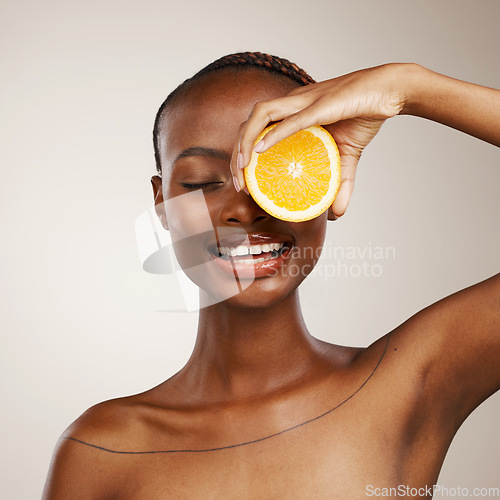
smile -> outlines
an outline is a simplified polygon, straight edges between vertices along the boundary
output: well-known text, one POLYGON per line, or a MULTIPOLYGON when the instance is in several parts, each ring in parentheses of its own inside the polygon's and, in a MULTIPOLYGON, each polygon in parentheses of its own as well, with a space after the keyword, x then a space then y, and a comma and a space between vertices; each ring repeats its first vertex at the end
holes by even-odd
POLYGON ((209 247, 209 251, 213 259, 223 271, 241 279, 248 279, 257 278, 275 275, 288 256, 293 245, 290 241, 280 240, 279 242, 277 237, 250 234, 248 235, 246 244, 232 244, 224 242, 220 242, 209 247))
POLYGON ((262 261, 277 257, 282 249, 285 248, 285 242, 280 242, 278 243, 271 243, 267 244, 245 246, 244 244, 237 247, 218 247, 219 257, 229 259, 229 257, 240 257, 250 255, 254 256, 255 255, 268 254, 261 258, 243 259, 249 261, 262 261))

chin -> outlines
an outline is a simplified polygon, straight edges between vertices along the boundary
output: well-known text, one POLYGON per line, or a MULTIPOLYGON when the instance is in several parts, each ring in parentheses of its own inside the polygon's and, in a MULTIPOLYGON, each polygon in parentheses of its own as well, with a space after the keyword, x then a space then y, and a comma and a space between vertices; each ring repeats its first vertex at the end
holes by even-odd
MULTIPOLYGON (((219 303, 224 306, 232 308, 252 310, 253 309, 263 309, 272 308, 296 293, 299 286, 305 277, 290 279, 280 275, 272 277, 257 278, 253 280, 240 280, 242 290, 224 298, 220 290, 217 292, 203 290, 202 295, 209 305, 219 303)), ((228 290, 226 287, 226 294, 228 290)))

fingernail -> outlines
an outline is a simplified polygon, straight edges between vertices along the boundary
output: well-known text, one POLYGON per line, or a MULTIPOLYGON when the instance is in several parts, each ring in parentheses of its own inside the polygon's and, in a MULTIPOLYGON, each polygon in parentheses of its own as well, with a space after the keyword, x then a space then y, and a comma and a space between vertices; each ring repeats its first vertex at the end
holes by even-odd
POLYGON ((238 180, 236 176, 233 176, 233 180, 234 186, 237 192, 240 192, 241 190, 241 188, 238 180))
POLYGON ((253 151, 257 153, 261 151, 263 149, 264 145, 264 142, 265 141, 261 140, 254 146, 253 151))
POLYGON ((248 195, 250 195, 249 191, 247 187, 246 187, 242 190, 248 195))
POLYGON ((238 169, 242 169, 244 168, 243 161, 243 154, 240 152, 239 151, 237 158, 237 167, 238 169))

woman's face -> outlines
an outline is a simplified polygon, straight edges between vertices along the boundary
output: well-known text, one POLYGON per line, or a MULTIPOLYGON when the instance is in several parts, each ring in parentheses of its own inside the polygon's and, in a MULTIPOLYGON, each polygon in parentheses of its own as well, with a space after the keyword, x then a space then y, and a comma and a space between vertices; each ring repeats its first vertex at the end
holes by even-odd
POLYGON ((230 170, 230 161, 240 125, 247 119, 255 103, 285 95, 297 85, 287 78, 258 71, 245 71, 223 70, 210 75, 176 98, 164 117, 159 141, 163 180, 156 176, 152 178, 158 215, 171 234, 177 259, 188 276, 216 302, 227 300, 236 305, 254 307, 264 307, 282 299, 294 291, 313 268, 320 254, 325 235, 327 214, 306 222, 294 223, 276 219, 264 211, 244 192, 237 193, 234 187, 230 170))

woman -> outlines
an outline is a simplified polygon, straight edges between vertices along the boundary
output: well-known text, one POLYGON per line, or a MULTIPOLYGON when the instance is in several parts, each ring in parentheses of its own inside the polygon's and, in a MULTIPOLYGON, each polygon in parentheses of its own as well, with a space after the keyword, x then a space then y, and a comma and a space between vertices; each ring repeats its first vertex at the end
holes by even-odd
POLYGON ((176 254, 185 271, 201 288, 201 305, 197 341, 191 358, 183 369, 164 383, 141 394, 102 403, 91 408, 66 430, 56 450, 44 499, 74 498, 362 498, 383 488, 417 488, 419 496, 430 496, 452 438, 470 412, 499 388, 500 381, 499 282, 498 275, 446 298, 420 312, 365 349, 330 345, 311 336, 302 319, 297 288, 315 263, 325 237, 327 219, 343 216, 352 193, 356 166, 362 152, 386 119, 404 113, 429 118, 500 146, 500 91, 450 79, 413 64, 389 64, 318 83, 290 62, 258 53, 230 55, 208 66, 173 92, 160 108, 155 125, 155 150, 159 175, 152 178, 156 209, 162 224, 171 232, 176 254), (270 122, 282 121, 254 149, 261 153, 290 134, 314 124, 325 125, 337 141, 342 161, 342 185, 330 212, 302 224, 281 221, 264 212, 245 191, 243 172, 258 134, 270 122), (253 262, 236 258, 228 268, 225 248, 254 247, 253 262), (287 273, 291 265, 305 272, 287 273))

